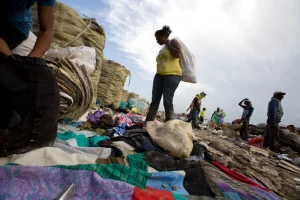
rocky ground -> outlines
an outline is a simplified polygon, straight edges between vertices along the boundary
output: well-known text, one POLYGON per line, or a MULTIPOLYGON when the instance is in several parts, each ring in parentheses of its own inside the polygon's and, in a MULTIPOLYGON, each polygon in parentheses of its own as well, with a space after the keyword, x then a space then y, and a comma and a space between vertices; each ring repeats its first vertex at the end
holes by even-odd
POLYGON ((279 160, 272 156, 268 157, 250 151, 248 145, 241 140, 237 140, 226 138, 222 138, 220 135, 212 133, 206 130, 196 130, 195 135, 199 141, 205 142, 210 147, 209 151, 216 160, 231 169, 235 171, 245 175, 262 183, 266 186, 272 190, 277 194, 283 199, 292 200, 300 200, 300 190, 295 189, 297 184, 294 178, 300 179, 300 173, 293 172, 282 168, 278 166, 279 160))

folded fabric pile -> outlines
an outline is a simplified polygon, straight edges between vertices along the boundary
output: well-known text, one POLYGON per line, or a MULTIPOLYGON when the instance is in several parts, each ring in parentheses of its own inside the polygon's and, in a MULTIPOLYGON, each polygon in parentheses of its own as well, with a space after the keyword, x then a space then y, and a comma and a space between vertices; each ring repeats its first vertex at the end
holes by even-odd
POLYGON ((91 104, 93 96, 93 90, 92 86, 91 81, 84 67, 72 62, 66 58, 62 58, 60 59, 56 59, 53 61, 48 61, 48 65, 52 68, 56 75, 60 91, 61 98, 60 105, 60 118, 66 118, 77 119, 81 117, 89 108, 91 104))

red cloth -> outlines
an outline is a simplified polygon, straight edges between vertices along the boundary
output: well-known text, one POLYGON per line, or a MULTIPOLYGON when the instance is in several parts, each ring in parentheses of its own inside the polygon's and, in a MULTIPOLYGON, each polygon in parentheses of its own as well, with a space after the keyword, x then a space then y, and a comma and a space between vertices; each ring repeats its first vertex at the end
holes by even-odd
POLYGON ((259 138, 254 138, 249 141, 249 145, 255 146, 261 148, 263 148, 263 138, 261 137, 257 137, 259 138))
POLYGON ((132 196, 132 200, 161 200, 159 199, 168 200, 175 200, 173 196, 170 192, 162 190, 160 190, 152 188, 146 186, 146 188, 147 189, 143 190, 137 187, 135 187, 134 192, 132 196))
POLYGON ((231 170, 219 163, 214 161, 211 161, 211 163, 222 171, 226 174, 233 178, 234 179, 243 183, 245 183, 253 186, 263 190, 266 191, 270 191, 270 189, 268 188, 263 187, 254 181, 236 172, 231 170))

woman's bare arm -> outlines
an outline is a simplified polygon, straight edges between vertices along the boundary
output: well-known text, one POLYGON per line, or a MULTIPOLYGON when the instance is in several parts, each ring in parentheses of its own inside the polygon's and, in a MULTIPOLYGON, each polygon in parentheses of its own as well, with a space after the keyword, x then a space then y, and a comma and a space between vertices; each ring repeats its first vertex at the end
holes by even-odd
POLYGON ((54 8, 55 7, 38 5, 38 14, 39 18, 40 30, 37 40, 34 47, 31 52, 28 56, 33 57, 37 57, 42 58, 47 50, 48 50, 52 42, 54 31, 54 8))

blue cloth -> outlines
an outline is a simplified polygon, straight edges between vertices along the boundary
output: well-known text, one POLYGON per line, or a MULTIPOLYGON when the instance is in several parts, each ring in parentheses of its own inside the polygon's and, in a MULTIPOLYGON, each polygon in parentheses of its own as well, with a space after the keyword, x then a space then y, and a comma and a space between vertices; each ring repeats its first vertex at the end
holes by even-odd
POLYGON ((184 176, 178 173, 174 172, 153 172, 155 173, 151 173, 151 178, 148 179, 146 185, 146 186, 157 189, 161 190, 165 190, 170 192, 179 194, 184 195, 189 195, 189 194, 184 187, 183 183, 184 179, 184 176), (172 190, 173 185, 174 187, 175 185, 177 189, 176 191, 172 190))
POLYGON ((54 7, 55 5, 56 0, 2 0, 0 4, 6 4, 4 5, 8 8, 3 8, 1 9, 6 9, 7 15, 7 21, 12 23, 13 26, 23 33, 26 37, 27 38, 32 27, 32 17, 31 8, 34 4, 36 2, 40 5, 45 6, 49 6, 54 7))
POLYGON ((126 125, 127 127, 127 122, 125 122, 120 125, 113 128, 114 132, 114 135, 115 137, 119 136, 123 136, 123 135, 125 131, 126 125))
POLYGON ((283 110, 281 104, 281 103, 278 99, 274 98, 272 98, 268 105, 268 115, 267 124, 275 124, 280 122, 283 115, 283 110))

